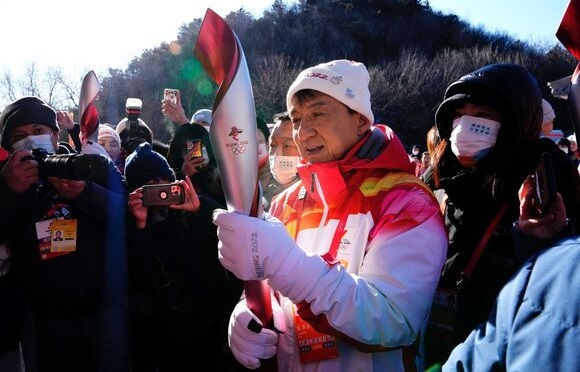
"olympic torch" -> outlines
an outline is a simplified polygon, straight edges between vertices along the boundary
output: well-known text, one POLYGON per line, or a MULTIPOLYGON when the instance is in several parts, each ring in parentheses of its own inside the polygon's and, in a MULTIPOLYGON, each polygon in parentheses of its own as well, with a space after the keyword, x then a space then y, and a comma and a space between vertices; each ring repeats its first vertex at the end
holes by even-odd
MULTIPOLYGON (((258 178, 258 163, 257 126, 253 93, 245 56, 238 38, 228 24, 218 15, 208 8, 202 23, 194 48, 194 54, 210 77, 220 86, 213 104, 212 119, 209 132, 210 140, 216 159, 227 204, 228 210, 238 212, 257 217, 262 213, 261 195, 258 178)), ((269 287, 266 281, 245 281, 244 288, 248 306, 267 328, 273 328, 273 322, 269 287)))
MULTIPOLYGON (((557 37, 566 49, 579 61, 580 61, 580 0, 570 0, 556 34, 557 37)), ((567 98, 567 103, 571 116, 574 132, 578 141, 580 137, 580 62, 579 62, 576 67, 574 72, 571 77, 570 85, 567 98)))

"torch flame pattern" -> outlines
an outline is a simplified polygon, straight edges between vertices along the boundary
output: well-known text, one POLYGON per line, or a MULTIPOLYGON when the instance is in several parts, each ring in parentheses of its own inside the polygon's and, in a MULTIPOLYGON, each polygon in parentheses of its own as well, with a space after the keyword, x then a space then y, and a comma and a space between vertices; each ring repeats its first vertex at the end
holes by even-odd
MULTIPOLYGON (((578 60, 580 60, 580 0, 570 0, 556 34, 557 37, 565 48, 578 60)), ((567 102, 569 109, 575 134, 578 140, 580 133, 580 61, 576 67, 571 79, 570 87, 568 91, 567 102)))

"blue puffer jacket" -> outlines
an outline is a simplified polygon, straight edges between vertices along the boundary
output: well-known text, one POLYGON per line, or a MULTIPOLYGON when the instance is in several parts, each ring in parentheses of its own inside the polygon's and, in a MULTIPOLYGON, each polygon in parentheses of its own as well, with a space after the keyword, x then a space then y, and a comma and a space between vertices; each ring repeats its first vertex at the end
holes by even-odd
POLYGON ((487 322, 472 332, 464 343, 457 346, 443 367, 442 371, 580 371, 580 357, 578 357, 578 345, 580 345, 580 271, 577 266, 580 259, 580 236, 562 241, 553 248, 545 250, 529 259, 501 292, 497 302, 487 322))

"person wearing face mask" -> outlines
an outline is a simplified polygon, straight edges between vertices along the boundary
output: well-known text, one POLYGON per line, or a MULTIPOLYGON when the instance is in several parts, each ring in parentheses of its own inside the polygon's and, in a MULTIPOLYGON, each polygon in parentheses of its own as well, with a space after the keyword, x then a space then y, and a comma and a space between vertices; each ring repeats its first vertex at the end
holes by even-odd
POLYGON ((274 123, 271 129, 269 141, 269 159, 270 171, 273 177, 265 193, 270 193, 271 199, 298 180, 297 166, 300 162, 299 151, 293 139, 293 125, 287 112, 282 112, 274 115, 273 119, 274 123))
POLYGON ((54 173, 40 174, 42 159, 33 155, 32 149, 42 149, 52 156, 66 156, 58 145, 59 128, 55 110, 37 97, 25 97, 8 104, 0 114, 1 146, 11 153, 3 164, 0 176, 0 236, 5 238, 13 253, 13 266, 22 281, 24 294, 30 300, 36 347, 34 352, 43 371, 84 370, 128 371, 127 329, 124 316, 125 293, 125 230, 123 210, 126 204, 126 187, 123 177, 109 158, 99 155, 82 155, 96 157, 102 161, 103 171, 88 179, 76 180, 55 176, 54 173), (57 231, 62 231, 63 241, 52 240, 57 231))
POLYGON ((485 66, 460 78, 447 88, 443 101, 436 110, 435 121, 440 140, 433 153, 431 169, 424 175, 424 180, 433 188, 442 208, 449 237, 449 246, 439 285, 441 291, 456 295, 456 309, 451 340, 447 342, 434 333, 427 332, 427 359, 432 363, 445 361, 451 349, 463 340, 474 327, 485 320, 499 291, 518 268, 513 240, 512 223, 518 219, 519 211, 518 189, 528 174, 533 174, 542 153, 547 152, 552 156, 557 191, 562 195, 567 214, 577 229, 580 218, 580 179, 571 162, 552 140, 539 137, 543 114, 541 92, 536 80, 525 68, 515 64, 500 63, 485 66))
POLYGON ((272 195, 267 190, 271 181, 272 177, 270 169, 268 150, 269 146, 270 129, 264 120, 258 117, 257 120, 257 132, 256 130, 258 149, 258 177, 262 194, 262 201, 264 210, 266 211, 271 201, 272 195))

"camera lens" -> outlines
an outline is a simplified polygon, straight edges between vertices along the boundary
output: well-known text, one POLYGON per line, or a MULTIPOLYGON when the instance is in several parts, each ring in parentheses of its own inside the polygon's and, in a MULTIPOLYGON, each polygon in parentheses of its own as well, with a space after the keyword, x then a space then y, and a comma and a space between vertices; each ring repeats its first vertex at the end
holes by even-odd
POLYGON ((41 178, 49 177, 51 176, 73 180, 87 180, 106 175, 107 167, 107 159, 101 155, 93 154, 48 154, 40 152, 36 148, 33 152, 33 157, 39 164, 39 170, 41 178))

